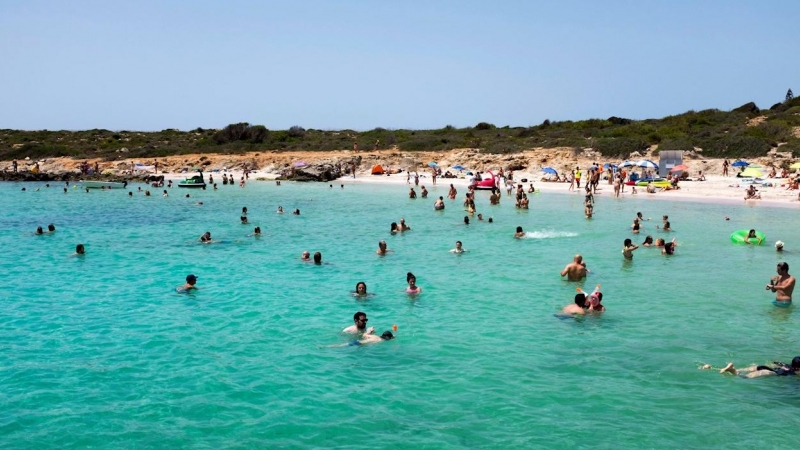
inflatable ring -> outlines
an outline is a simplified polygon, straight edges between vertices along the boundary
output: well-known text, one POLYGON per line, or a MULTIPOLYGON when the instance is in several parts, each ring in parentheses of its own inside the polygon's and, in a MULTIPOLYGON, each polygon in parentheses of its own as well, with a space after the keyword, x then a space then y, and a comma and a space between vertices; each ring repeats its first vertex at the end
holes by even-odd
MULTIPOLYGON (((745 240, 749 233, 749 230, 743 230, 737 230, 731 234, 730 238, 733 243, 742 244, 746 243, 745 240)), ((751 244, 756 245, 761 245, 765 240, 765 236, 761 231, 756 231, 756 235, 759 240, 758 242, 750 242, 751 244)))

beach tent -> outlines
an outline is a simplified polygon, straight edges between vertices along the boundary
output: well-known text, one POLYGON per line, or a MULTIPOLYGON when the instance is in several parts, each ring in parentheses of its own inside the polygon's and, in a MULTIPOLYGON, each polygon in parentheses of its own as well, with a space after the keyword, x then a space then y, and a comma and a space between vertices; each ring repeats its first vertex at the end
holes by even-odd
POLYGON ((380 164, 376 164, 376 165, 372 167, 371 172, 372 175, 383 175, 385 172, 383 168, 380 164))

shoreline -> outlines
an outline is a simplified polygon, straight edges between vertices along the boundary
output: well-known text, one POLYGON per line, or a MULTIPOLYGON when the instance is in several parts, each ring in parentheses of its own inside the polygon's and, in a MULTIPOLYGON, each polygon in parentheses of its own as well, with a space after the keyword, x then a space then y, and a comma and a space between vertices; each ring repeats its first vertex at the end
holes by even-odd
MULTIPOLYGON (((570 151, 558 149, 537 149, 510 155, 493 155, 481 153, 475 149, 459 149, 446 152, 401 152, 396 150, 313 152, 306 151, 270 152, 235 155, 212 154, 208 155, 178 155, 157 159, 160 169, 156 175, 152 170, 126 174, 139 160, 102 161, 98 160, 79 160, 66 157, 19 161, 21 173, 38 177, 51 176, 58 182, 69 176, 77 183, 82 177, 78 168, 82 162, 99 165, 101 174, 88 176, 87 179, 111 180, 117 177, 146 184, 146 177, 164 176, 164 180, 179 181, 192 176, 191 168, 197 166, 206 168, 205 176, 213 175, 218 184, 223 172, 233 176, 238 182, 247 167, 251 170, 248 182, 272 182, 297 161, 306 161, 309 165, 322 164, 338 164, 358 158, 359 163, 355 178, 345 175, 326 183, 363 183, 415 187, 413 180, 408 185, 406 179, 408 171, 420 173, 420 185, 431 186, 430 171, 426 161, 437 161, 444 172, 457 163, 474 170, 486 172, 501 167, 523 167, 513 172, 515 180, 528 179, 523 184, 527 193, 529 183, 533 183, 535 189, 545 193, 570 194, 568 182, 543 182, 541 167, 552 167, 561 172, 579 167, 584 170, 595 161, 601 164, 609 159, 591 153, 575 156, 570 151), (379 164, 386 169, 403 171, 392 175, 371 175, 370 168, 379 164), (24 169, 32 167, 40 163, 40 173, 36 174, 24 169)), ((757 186, 763 198, 759 200, 744 200, 745 187, 736 176, 722 176, 722 159, 690 159, 687 155, 684 159, 691 177, 696 177, 699 170, 705 174, 706 181, 680 181, 680 189, 649 194, 640 186, 635 197, 648 199, 767 207, 772 208, 795 208, 799 206, 798 192, 784 189, 785 179, 764 179, 773 187, 757 186)), ((466 190, 468 178, 439 178, 437 184, 454 185, 466 190)), ((613 197, 613 187, 601 179, 597 196, 613 197)), ((751 161, 765 167, 776 166, 781 162, 767 157, 751 161)), ((626 186, 620 198, 632 197, 630 186, 626 186)), ((0 161, 0 167, 10 169, 11 161, 0 161)), ((579 196, 584 194, 583 185, 572 192, 579 196)))

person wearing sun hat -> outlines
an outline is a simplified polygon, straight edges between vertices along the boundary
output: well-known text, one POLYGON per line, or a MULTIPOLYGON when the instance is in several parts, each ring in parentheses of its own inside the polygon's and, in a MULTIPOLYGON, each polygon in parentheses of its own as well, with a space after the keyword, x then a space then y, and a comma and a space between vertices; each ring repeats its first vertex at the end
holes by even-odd
POLYGON ((189 274, 186 278, 186 284, 183 285, 177 288, 177 292, 187 292, 198 289, 196 286, 197 278, 194 274, 189 274))
POLYGON ((784 243, 782 241, 778 240, 775 244, 776 251, 781 252, 782 252, 784 247, 784 243))

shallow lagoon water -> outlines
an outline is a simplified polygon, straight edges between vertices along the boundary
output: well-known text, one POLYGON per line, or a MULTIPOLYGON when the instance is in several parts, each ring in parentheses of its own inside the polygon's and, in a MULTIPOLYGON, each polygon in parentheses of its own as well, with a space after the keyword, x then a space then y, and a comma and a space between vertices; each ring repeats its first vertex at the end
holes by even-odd
POLYGON ((786 260, 796 273, 800 250, 797 210, 610 197, 609 188, 597 197, 595 220, 583 219, 582 195, 532 194, 530 211, 518 211, 506 195, 499 206, 488 206, 487 193, 478 193, 478 212, 495 220, 463 225, 463 187, 443 212, 432 211, 433 198, 446 194, 446 183, 431 189, 429 199, 407 199, 407 186, 305 184, 252 182, 245 188, 221 186, 219 191, 171 190, 168 198, 124 191, 83 191, 39 184, 1 183, 0 338, 4 344, 0 374, 0 446, 7 448, 143 447, 398 448, 522 448, 539 447, 662 448, 730 445, 775 447, 793 441, 800 411, 800 379, 779 377, 748 380, 696 369, 702 363, 743 365, 789 359, 800 353, 798 308, 776 309, 764 288, 779 261, 786 260), (573 299, 576 284, 561 280, 557 273, 580 251, 593 272, 581 286, 588 290, 602 283, 606 314, 575 320, 555 317, 573 299), (371 346, 328 348, 350 340, 339 332, 360 309, 379 333, 398 325, 396 340, 371 346), (639 248, 630 264, 619 253, 625 237, 640 243, 646 235, 678 239, 677 255, 665 257, 656 248, 639 248), (766 246, 735 246, 728 240, 731 231, 753 227, 767 234, 766 246), (188 296, 175 291, 189 272, 198 275, 201 290, 188 296), (413 271, 424 293, 414 298, 404 293, 406 272, 413 271), (317 266, 299 261, 302 250, 321 251, 325 264, 317 266), (636 237, 628 229, 637 210, 651 218, 636 237), (392 237, 388 225, 404 216, 413 231, 392 237), (374 295, 362 301, 349 294, 363 280, 374 295), (662 214, 669 214, 674 232, 655 230, 662 214), (223 243, 205 245, 196 242, 205 230, 223 243), (34 229, 52 222, 58 231, 35 237, 34 229), (384 257, 374 254, 382 238, 394 252, 384 257), (459 256, 447 252, 460 239, 468 252, 459 256), (70 256, 79 241, 87 245, 85 257, 70 256), (250 225, 239 224, 241 206, 248 206, 250 225), (517 225, 529 232, 525 240, 511 238, 517 225), (782 256, 771 245, 779 238, 788 244, 782 256), (259 238, 248 236, 257 224, 265 233, 259 238), (280 204, 288 213, 274 214, 280 204))

